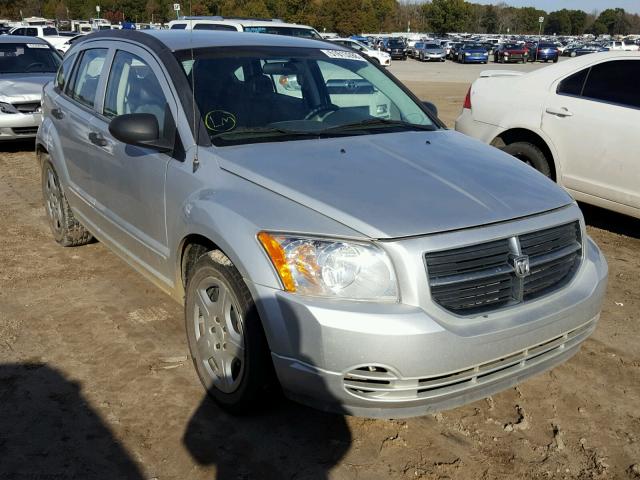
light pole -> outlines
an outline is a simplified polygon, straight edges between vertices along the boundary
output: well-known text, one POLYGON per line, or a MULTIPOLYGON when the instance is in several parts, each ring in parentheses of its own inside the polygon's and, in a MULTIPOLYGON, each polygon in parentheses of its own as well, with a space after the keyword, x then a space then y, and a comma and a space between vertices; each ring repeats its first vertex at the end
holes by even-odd
POLYGON ((544 17, 540 16, 539 19, 539 29, 538 42, 536 46, 536 51, 535 60, 537 63, 537 57, 540 44, 541 36, 541 29, 544 21, 544 17))

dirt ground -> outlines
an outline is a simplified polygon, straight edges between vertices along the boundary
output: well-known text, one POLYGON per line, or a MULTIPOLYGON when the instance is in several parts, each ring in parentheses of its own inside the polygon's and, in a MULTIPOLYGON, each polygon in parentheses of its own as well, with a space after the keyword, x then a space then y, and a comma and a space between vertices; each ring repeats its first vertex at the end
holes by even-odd
MULTIPOLYGON (((60 248, 49 234, 41 199, 39 174, 31 144, 0 146, 0 479, 111 479, 432 479, 555 478, 610 479, 640 478, 640 221, 585 206, 589 232, 605 252, 610 268, 609 286, 598 328, 579 353, 566 364, 489 399, 435 415, 399 421, 382 421, 326 414, 284 401, 254 417, 232 418, 206 399, 188 358, 181 307, 159 291, 98 242, 79 248, 60 248)), ((466 92, 466 84, 413 83, 409 84, 421 98, 435 101, 444 120, 451 125, 466 92)))

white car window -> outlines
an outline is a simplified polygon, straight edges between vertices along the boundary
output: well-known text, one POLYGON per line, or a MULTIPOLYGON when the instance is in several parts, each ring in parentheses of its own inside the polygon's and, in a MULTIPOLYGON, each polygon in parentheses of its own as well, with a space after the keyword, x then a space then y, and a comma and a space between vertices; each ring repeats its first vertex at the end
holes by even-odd
POLYGON ((636 82, 629 82, 629 79, 635 79, 640 78, 640 60, 619 60, 602 63, 593 66, 586 81, 582 94, 585 97, 619 104, 636 108, 640 108, 640 96, 636 82))

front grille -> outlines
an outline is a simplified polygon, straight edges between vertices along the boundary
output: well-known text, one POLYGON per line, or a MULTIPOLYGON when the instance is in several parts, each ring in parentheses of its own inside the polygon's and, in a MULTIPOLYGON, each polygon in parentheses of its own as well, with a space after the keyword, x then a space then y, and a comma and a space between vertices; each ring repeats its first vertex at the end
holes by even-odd
POLYGON ((37 133, 38 127, 36 126, 34 127, 16 127, 12 128, 13 133, 17 135, 34 135, 37 133))
POLYGON ((582 253, 579 221, 539 231, 470 246, 426 254, 425 258, 432 299, 444 308, 457 314, 466 315, 480 313, 506 306, 528 301, 555 291, 570 281, 580 261, 582 253))
POLYGON ((39 112, 41 107, 41 103, 38 101, 36 102, 14 103, 13 105, 19 112, 24 113, 32 113, 39 112))
POLYGON ((344 388, 347 392, 360 398, 393 401, 397 401, 434 398, 459 394, 464 395, 470 389, 482 388, 483 385, 517 375, 521 376, 524 370, 528 369, 566 353, 579 346, 589 335, 595 326, 595 321, 591 320, 586 324, 543 342, 493 360, 444 374, 417 378, 404 378, 397 374, 390 368, 379 366, 364 366, 347 372, 343 377, 344 388))

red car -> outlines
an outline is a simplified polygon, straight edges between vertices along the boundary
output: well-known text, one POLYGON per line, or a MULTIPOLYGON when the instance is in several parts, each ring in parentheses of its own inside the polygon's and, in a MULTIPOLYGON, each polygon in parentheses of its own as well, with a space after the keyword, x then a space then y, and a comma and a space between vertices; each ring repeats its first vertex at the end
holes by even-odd
POLYGON ((499 46, 494 52, 494 63, 524 62, 526 62, 529 52, 525 45, 521 45, 513 43, 507 43, 499 46))

